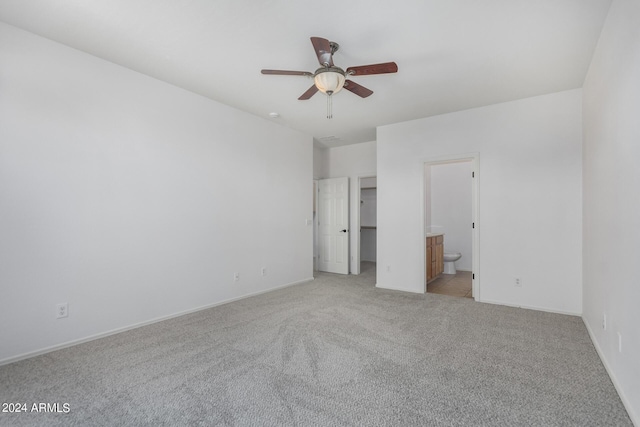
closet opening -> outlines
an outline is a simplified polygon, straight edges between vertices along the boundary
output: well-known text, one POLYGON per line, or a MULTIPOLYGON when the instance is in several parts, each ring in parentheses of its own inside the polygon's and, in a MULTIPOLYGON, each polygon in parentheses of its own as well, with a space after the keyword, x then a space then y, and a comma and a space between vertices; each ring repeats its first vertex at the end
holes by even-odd
POLYGON ((359 258, 357 264, 359 271, 357 274, 366 274, 375 276, 377 249, 377 179, 374 175, 369 177, 359 177, 359 201, 358 206, 359 232, 357 245, 359 249, 357 252, 359 258))

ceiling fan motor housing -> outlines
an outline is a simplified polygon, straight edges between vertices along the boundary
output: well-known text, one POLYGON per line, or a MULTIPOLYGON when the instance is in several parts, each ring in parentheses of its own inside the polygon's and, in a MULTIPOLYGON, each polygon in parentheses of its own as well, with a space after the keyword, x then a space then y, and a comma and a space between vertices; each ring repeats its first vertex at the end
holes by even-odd
POLYGON ((332 56, 339 48, 339 44, 335 42, 330 41, 329 43, 331 54, 332 56))

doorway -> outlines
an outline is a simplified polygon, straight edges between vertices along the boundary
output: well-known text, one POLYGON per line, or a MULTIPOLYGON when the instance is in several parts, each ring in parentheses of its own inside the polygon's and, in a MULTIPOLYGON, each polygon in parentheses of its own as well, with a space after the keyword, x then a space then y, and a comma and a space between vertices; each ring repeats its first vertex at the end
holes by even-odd
POLYGON ((358 236, 357 246, 358 246, 357 252, 358 256, 357 274, 375 272, 377 252, 377 178, 373 176, 359 178, 359 199, 358 210, 359 228, 360 232, 358 236))
POLYGON ((478 263, 478 181, 478 154, 463 155, 429 160, 424 164, 424 201, 423 205, 425 245, 425 292, 480 299, 478 263), (426 259, 428 255, 435 253, 437 248, 439 255, 437 262, 442 263, 441 256, 445 260, 436 271, 436 275, 429 273, 435 269, 430 263, 435 261, 426 259), (443 246, 435 247, 436 241, 443 246))

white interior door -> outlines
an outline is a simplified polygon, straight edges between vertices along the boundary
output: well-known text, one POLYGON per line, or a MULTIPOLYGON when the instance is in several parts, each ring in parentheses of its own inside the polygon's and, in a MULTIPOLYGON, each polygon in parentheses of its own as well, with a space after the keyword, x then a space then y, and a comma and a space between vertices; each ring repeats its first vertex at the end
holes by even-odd
POLYGON ((318 185, 319 192, 318 199, 319 255, 318 270, 327 272, 345 274, 349 274, 349 203, 349 184, 348 177, 319 180, 318 185))

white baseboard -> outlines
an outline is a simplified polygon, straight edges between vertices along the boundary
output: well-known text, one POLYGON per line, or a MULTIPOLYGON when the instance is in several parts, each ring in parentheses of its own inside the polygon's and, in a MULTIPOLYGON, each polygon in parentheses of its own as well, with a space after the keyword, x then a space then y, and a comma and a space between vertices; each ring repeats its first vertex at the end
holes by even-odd
POLYGON ((381 289, 391 290, 398 291, 407 292, 416 294, 424 294, 424 292, 422 291, 417 291, 414 289, 403 288, 393 287, 389 287, 383 286, 376 284, 375 287, 381 289))
POLYGON ((315 277, 311 277, 296 281, 265 290, 255 292, 217 302, 203 306, 156 318, 150 320, 119 328, 78 339, 55 345, 0 360, 0 366, 59 350, 102 338, 163 321, 204 310, 236 301, 281 289, 313 281, 315 277))
POLYGON ((591 327, 586 319, 582 317, 583 322, 587 330, 591 340, 602 363, 612 382, 634 426, 640 427, 640 416, 634 412, 633 408, 616 378, 613 371, 608 363, 591 327))
POLYGON ((566 315, 582 317, 582 312, 572 312, 553 309, 542 307, 522 305, 513 304, 500 301, 496 301, 481 299, 478 302, 511 307, 533 310, 566 315))

